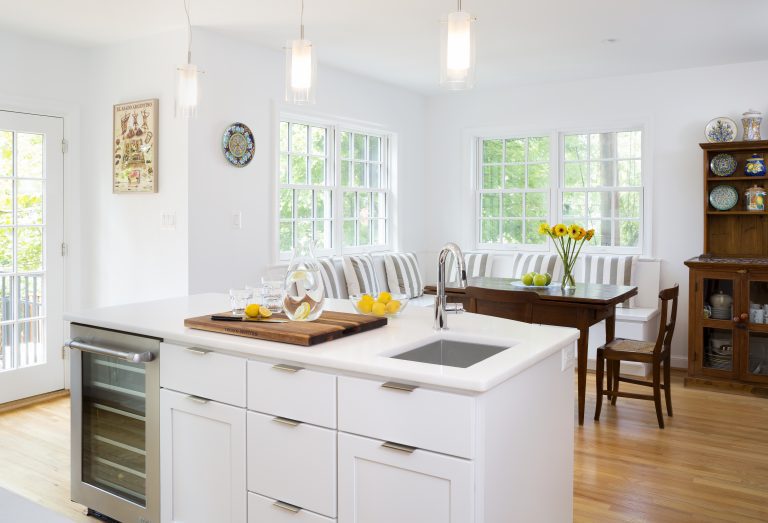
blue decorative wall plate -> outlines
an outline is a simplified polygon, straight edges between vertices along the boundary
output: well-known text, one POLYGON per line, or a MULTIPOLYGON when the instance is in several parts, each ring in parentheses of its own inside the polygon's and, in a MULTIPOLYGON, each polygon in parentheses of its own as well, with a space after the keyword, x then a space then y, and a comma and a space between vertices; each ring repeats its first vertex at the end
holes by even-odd
POLYGON ((732 142, 736 140, 738 129, 736 122, 730 118, 724 117, 718 117, 708 122, 705 131, 706 137, 709 142, 732 142))
POLYGON ((733 186, 727 185, 720 185, 714 188, 713 188, 709 195, 709 199, 710 203, 715 209, 723 211, 729 210, 736 206, 739 197, 738 192, 733 186))
POLYGON ((248 126, 240 122, 236 122, 226 128, 223 135, 222 144, 224 155, 229 162, 237 167, 244 167, 252 160, 254 151, 254 141, 252 133, 248 126))

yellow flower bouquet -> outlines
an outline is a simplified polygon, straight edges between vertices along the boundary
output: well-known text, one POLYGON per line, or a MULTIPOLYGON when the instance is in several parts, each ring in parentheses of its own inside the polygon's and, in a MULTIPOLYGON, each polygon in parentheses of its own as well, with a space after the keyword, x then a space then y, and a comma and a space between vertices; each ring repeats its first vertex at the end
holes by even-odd
POLYGON ((539 227, 539 234, 549 236, 552 240, 559 255, 563 263, 563 276, 561 286, 564 290, 575 286, 575 281, 573 275, 575 264, 585 241, 590 241, 594 235, 594 229, 587 230, 576 224, 571 224, 569 227, 564 224, 558 224, 551 227, 546 223, 541 223, 539 227))

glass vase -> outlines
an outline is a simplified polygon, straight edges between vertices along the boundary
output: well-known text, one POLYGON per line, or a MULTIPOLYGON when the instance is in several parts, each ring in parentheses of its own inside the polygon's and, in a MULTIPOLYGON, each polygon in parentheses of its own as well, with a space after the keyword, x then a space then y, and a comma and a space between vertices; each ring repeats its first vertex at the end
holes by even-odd
POLYGON ((573 264, 569 265, 570 264, 563 263, 564 269, 561 285, 561 290, 571 290, 575 288, 575 281, 573 275, 573 264))
POLYGON ((321 314, 325 304, 325 297, 324 286, 320 270, 320 266, 313 253, 314 241, 302 241, 296 247, 287 269, 283 292, 283 310, 291 321, 315 321, 321 314))

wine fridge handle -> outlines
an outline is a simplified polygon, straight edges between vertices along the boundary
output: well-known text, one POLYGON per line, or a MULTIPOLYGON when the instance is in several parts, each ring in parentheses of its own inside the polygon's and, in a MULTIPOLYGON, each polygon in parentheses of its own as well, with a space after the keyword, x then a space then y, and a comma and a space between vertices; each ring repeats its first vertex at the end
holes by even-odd
POLYGON ((150 351, 139 353, 122 351, 110 348, 93 345, 76 340, 66 341, 65 346, 85 352, 117 358, 133 363, 145 363, 155 360, 155 355, 150 351))

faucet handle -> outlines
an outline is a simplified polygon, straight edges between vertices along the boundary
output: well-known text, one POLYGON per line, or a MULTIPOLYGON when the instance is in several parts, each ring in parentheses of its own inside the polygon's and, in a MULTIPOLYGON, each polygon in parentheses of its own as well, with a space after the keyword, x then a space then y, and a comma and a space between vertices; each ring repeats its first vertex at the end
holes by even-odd
POLYGON ((447 313, 459 314, 465 312, 463 304, 458 302, 445 303, 445 309, 447 313))

